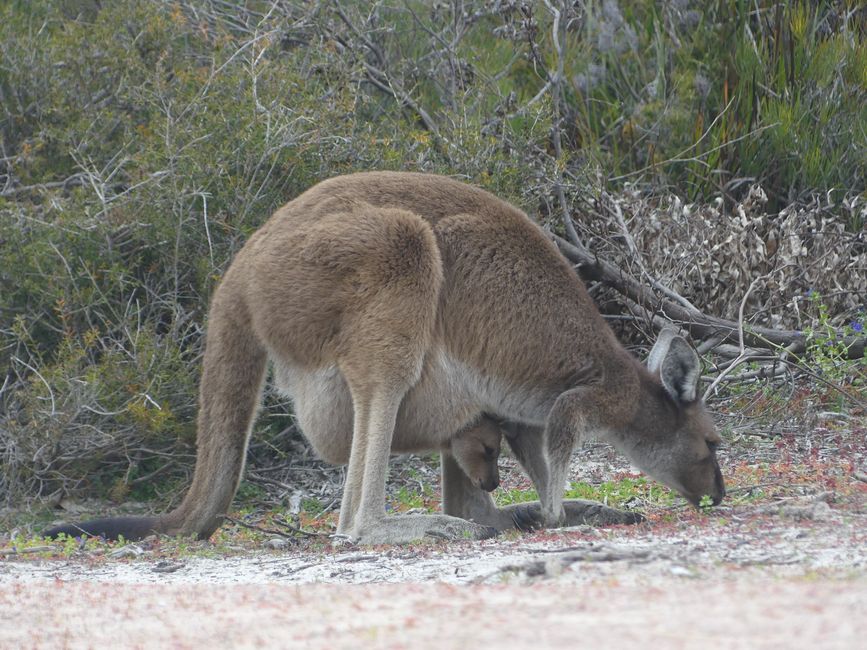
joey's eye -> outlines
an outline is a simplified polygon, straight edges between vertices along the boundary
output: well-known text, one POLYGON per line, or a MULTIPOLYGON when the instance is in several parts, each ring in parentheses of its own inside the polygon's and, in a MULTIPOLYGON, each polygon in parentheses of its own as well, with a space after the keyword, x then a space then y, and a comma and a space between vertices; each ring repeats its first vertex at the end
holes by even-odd
POLYGON ((714 453, 716 452, 719 446, 719 442, 717 441, 708 441, 707 444, 708 447, 711 452, 714 453))
POLYGON ((486 445, 484 445, 484 453, 486 458, 488 459, 492 459, 495 457, 495 453, 496 453, 495 449, 490 447, 486 445))

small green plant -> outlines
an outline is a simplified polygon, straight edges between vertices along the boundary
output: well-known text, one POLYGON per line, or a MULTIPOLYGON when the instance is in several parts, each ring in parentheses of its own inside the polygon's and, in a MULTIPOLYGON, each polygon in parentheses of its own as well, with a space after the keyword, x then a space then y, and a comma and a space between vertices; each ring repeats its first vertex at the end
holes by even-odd
POLYGON ((325 507, 323 503, 318 499, 314 497, 307 497, 302 500, 300 506, 304 512, 312 516, 316 516, 322 513, 325 507))
POLYGON ((819 293, 811 290, 807 296, 816 313, 814 323, 805 329, 807 358, 811 360, 825 378, 841 383, 849 383, 855 386, 862 386, 865 382, 865 359, 855 360, 849 358, 849 348, 853 344, 852 336, 864 335, 865 322, 867 318, 863 312, 848 324, 842 327, 834 326, 827 306, 819 293))
POLYGON ((512 489, 500 489, 495 491, 493 495, 498 506, 504 506, 538 500, 538 495, 535 489, 514 488, 512 489))
POLYGON ((242 480, 239 486, 235 498, 243 503, 264 498, 266 495, 266 491, 260 486, 245 480, 242 480))
POLYGON ((399 488, 396 493, 394 499, 395 502, 394 507, 396 511, 402 511, 419 508, 430 510, 430 502, 434 494, 433 490, 428 484, 420 483, 417 490, 404 485, 399 488))

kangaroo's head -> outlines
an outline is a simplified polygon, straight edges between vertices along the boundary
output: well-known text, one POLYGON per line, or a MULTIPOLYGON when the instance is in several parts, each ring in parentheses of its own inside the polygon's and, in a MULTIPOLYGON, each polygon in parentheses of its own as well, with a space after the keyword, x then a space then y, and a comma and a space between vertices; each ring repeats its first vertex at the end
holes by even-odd
POLYGON ((706 495, 715 506, 725 497, 725 486, 716 456, 716 451, 720 440, 708 411, 698 395, 698 385, 700 374, 700 362, 696 353, 686 341, 671 330, 662 331, 647 360, 647 365, 651 375, 659 380, 661 386, 654 380, 644 394, 645 408, 639 409, 640 421, 635 422, 635 426, 642 434, 629 455, 640 468, 655 479, 679 493, 697 507, 706 495))
POLYGON ((450 451, 461 468, 474 485, 486 491, 492 491, 499 486, 498 460, 501 444, 501 431, 492 421, 482 420, 478 425, 455 436, 450 443, 450 451))

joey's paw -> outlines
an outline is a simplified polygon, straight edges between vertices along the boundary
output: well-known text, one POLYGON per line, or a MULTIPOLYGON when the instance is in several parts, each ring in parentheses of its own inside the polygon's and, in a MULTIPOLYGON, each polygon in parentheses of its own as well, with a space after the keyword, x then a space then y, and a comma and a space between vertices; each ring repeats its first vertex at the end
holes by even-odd
POLYGON ((512 514, 514 525, 518 530, 525 531, 531 531, 543 528, 545 525, 541 507, 537 502, 532 504, 525 504, 519 505, 513 509, 512 514))

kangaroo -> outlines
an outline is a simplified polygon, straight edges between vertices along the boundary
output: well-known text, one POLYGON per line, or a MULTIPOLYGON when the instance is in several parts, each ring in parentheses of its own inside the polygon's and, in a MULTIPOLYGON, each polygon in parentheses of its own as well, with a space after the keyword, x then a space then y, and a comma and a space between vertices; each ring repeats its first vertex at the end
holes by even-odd
POLYGON ((491 492, 499 486, 499 472, 497 463, 501 448, 502 431, 491 419, 483 418, 478 424, 454 436, 441 451, 450 453, 470 482, 484 491, 491 492))
POLYGON ((85 533, 133 539, 155 532, 209 537, 222 522, 238 486, 269 359, 279 388, 291 398, 302 431, 323 460, 348 465, 337 531, 362 544, 403 543, 429 536, 482 539, 505 529, 635 520, 632 516, 591 502, 562 499, 571 455, 578 442, 593 435, 610 442, 642 470, 697 505, 705 494, 717 505, 726 493, 715 451, 720 439, 698 394, 700 360, 684 338, 663 330, 644 366, 621 347, 577 276, 544 231, 520 210, 485 191, 446 177, 404 172, 368 172, 338 177, 319 183, 278 210, 247 242, 225 273, 211 303, 200 387, 196 464, 191 486, 179 506, 161 516, 112 518, 53 528, 46 535, 85 533), (385 515, 385 484, 390 453, 439 448, 487 414, 506 424, 506 442, 536 487, 540 501, 501 507, 463 471, 452 452, 442 453, 443 514, 385 515))

